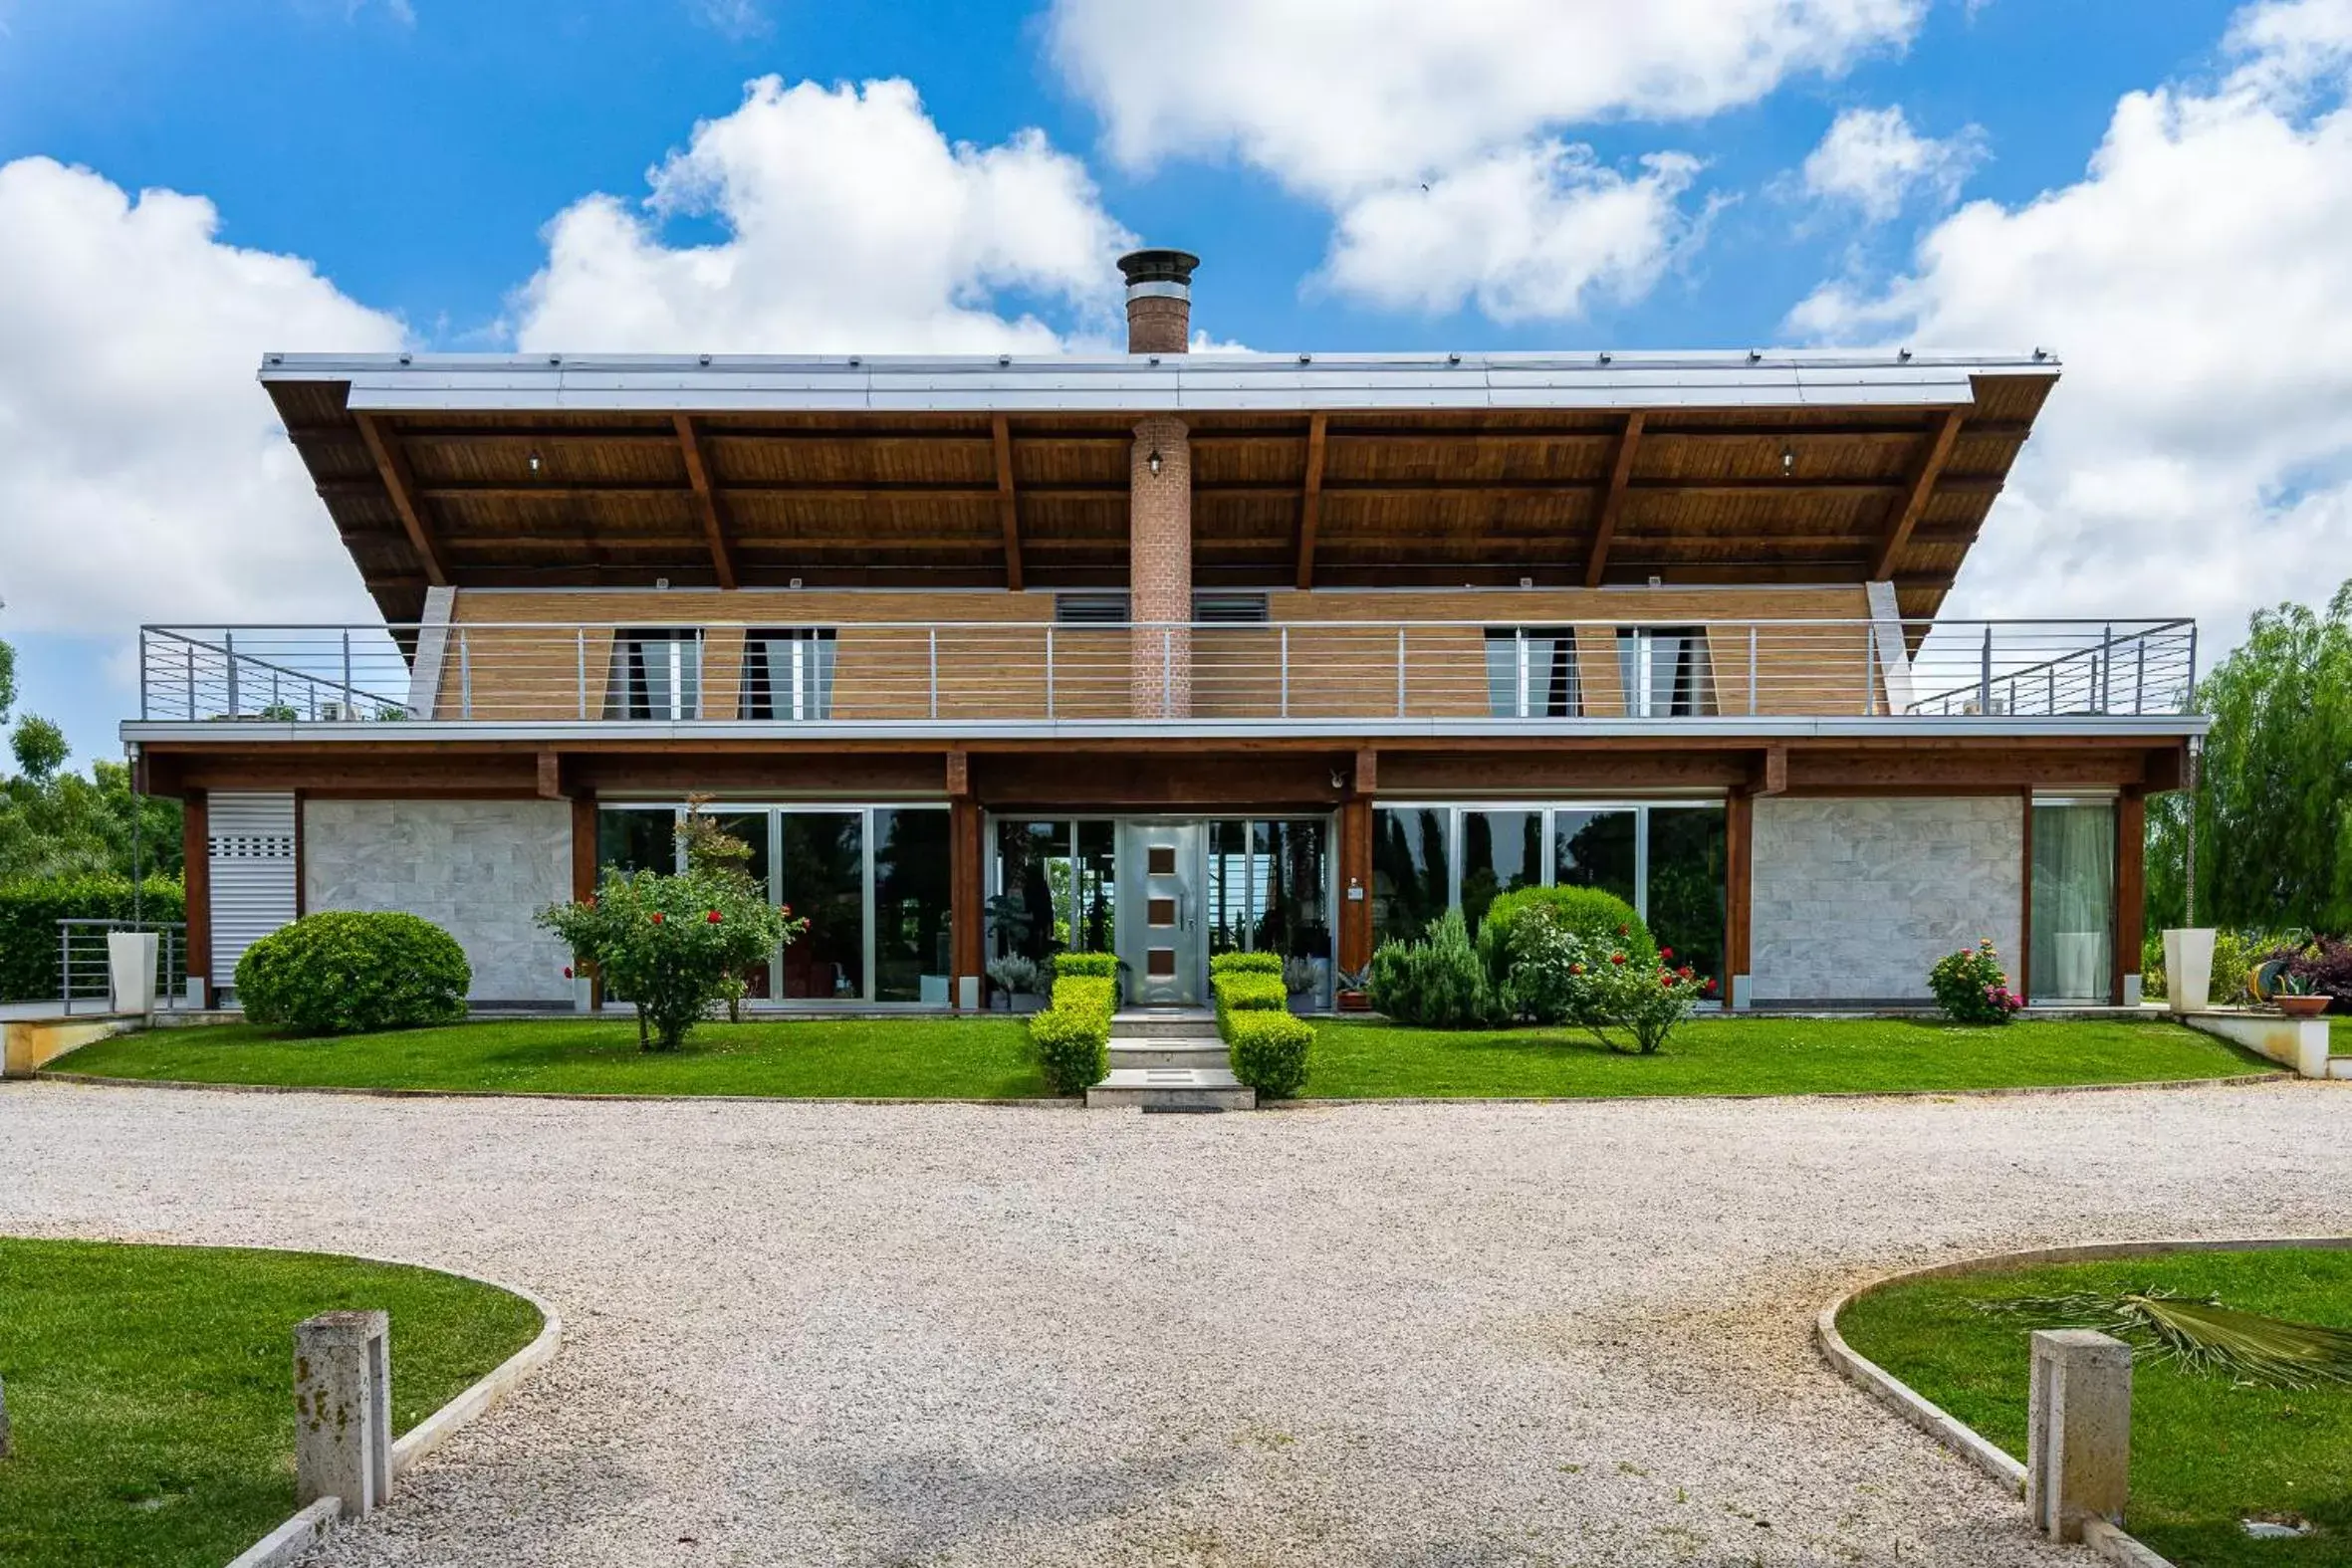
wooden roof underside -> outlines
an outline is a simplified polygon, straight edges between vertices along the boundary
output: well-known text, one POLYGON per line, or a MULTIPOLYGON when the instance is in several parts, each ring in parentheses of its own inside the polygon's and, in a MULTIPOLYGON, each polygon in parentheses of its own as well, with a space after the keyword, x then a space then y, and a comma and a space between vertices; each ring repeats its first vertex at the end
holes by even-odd
MULTIPOLYGON (((1967 408, 1209 413, 1193 415, 1195 581, 1204 586, 1381 586, 1542 583, 1855 582, 1891 576, 1905 615, 1933 615, 2001 486, 2052 383, 2046 376, 1979 375, 1967 408)), ((1098 414, 353 413, 342 381, 274 381, 267 388, 379 607, 394 622, 418 618, 427 586, 722 585, 767 586, 1114 586, 1126 583, 1130 417, 1098 414)))

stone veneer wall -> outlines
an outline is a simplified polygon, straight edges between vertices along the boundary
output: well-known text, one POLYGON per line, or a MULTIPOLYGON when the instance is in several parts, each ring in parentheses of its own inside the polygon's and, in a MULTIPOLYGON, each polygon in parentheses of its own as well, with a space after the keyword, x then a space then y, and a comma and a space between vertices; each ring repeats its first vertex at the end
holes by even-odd
POLYGON ((1800 798, 1764 795, 1754 802, 1751 998, 1757 1003, 1889 1001, 1928 998, 1927 971, 1943 955, 1991 936, 2014 980, 2017 973, 2023 882, 2023 801, 2014 795, 1947 798, 1800 798))
POLYGON ((415 914, 448 930, 465 950, 473 972, 472 999, 477 1002, 558 1002, 571 996, 562 972, 569 956, 562 944, 533 924, 535 911, 571 894, 569 805, 561 801, 411 800, 326 800, 304 801, 303 873, 307 911, 393 910, 415 914))

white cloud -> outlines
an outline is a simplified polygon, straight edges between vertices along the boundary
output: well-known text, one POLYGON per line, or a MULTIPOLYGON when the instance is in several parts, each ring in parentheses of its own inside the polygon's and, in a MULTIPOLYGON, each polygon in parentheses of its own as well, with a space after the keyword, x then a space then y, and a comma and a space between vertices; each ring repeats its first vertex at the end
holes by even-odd
POLYGON ((1949 138, 1924 137, 1914 131, 1900 106, 1880 110, 1854 109, 1842 112, 1800 168, 1803 191, 1817 200, 1850 205, 1875 224, 1893 219, 1913 192, 1925 190, 1947 206, 1986 155, 1986 136, 1974 125, 1949 138))
POLYGON ((1332 210, 1336 226, 1321 281, 1377 305, 1471 299, 1516 318, 1577 316, 1597 292, 1635 298, 1693 219, 1668 207, 1691 183, 1693 164, 1681 153, 1654 153, 1640 175, 1610 174, 1558 131, 1597 119, 1690 120, 1755 102, 1797 73, 1839 74, 1869 52, 1905 46, 1920 22, 1927 0, 1485 0, 1475 6, 1414 0, 1210 0, 1147 6, 1136 0, 1056 0, 1050 47, 1065 78, 1102 113, 1111 154, 1138 169, 1172 156, 1235 157, 1332 210), (1466 254, 1489 237, 1438 233, 1430 214, 1449 205, 1467 219, 1504 221, 1491 261, 1466 254), (1532 211, 1511 211, 1512 194, 1532 203, 1532 211))
POLYGON ((523 349, 777 351, 1047 351, 1062 346, 1064 336, 1032 314, 1000 315, 995 296, 1003 290, 1060 303, 1092 330, 1107 332, 1118 298, 1115 257, 1131 238, 1104 211, 1085 167, 1031 128, 994 147, 947 142, 906 81, 788 88, 774 76, 752 83, 739 110, 696 126, 689 145, 649 172, 650 195, 638 210, 609 195, 591 195, 564 211, 547 227, 548 263, 519 296, 517 336, 523 349), (727 232, 717 244, 674 246, 664 240, 665 219, 714 218, 727 232))
POLYGON ((399 322, 351 302, 304 260, 220 244, 218 213, 207 200, 163 190, 127 193, 93 172, 31 156, 0 166, 0 585, 11 629, 120 635, 142 619, 333 618, 370 613, 358 577, 255 376, 264 349, 390 349, 403 341, 399 322))
POLYGON ((2284 598, 2321 598, 2352 570, 2352 285, 2351 4, 2327 2, 2248 7, 2231 29, 2234 68, 2217 84, 2168 86, 2124 96, 2083 179, 2017 207, 1973 202, 1941 223, 1920 242, 1911 274, 1874 293, 1829 285, 1794 312, 1793 326, 1818 337, 1879 336, 1942 346, 2053 346, 2066 370, 1952 601, 1959 613, 2195 613, 2226 640, 2234 640, 2250 607, 2284 598))
POLYGON ((1388 189, 1364 196, 1340 215, 1324 277, 1338 290, 1385 307, 1450 313, 1469 301, 1497 322, 1581 317, 1595 296, 1629 301, 1646 294, 1673 254, 1696 231, 1677 203, 1700 166, 1687 154, 1656 154, 1631 178, 1596 163, 1588 148, 1553 141, 1503 150, 1421 186, 1388 189))

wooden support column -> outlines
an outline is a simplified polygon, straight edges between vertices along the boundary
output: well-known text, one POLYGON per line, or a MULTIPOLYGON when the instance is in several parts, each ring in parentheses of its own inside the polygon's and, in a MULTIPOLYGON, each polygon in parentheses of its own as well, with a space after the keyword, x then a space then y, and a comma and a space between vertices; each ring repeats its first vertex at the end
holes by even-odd
POLYGON ((574 901, 584 901, 594 893, 598 878, 598 809, 593 791, 583 790, 576 793, 571 800, 571 896, 574 901))
POLYGON ((1000 519, 1003 533, 1008 590, 1016 592, 1024 590, 1024 572, 1017 498, 1008 416, 1000 412, 991 419, 1000 519))
POLYGON ((1340 804, 1338 815, 1340 904, 1338 909, 1336 967, 1343 970, 1360 970, 1369 964, 1373 947, 1372 910, 1372 799, 1376 784, 1376 753, 1368 749, 1357 752, 1351 795, 1340 804))
POLYGON ((2144 935, 2146 817, 2143 791, 2127 786, 2119 797, 2116 810, 2115 893, 2115 933, 2111 984, 2113 1001, 2120 1006, 2124 999, 2124 976, 2141 972, 2140 958, 2144 935))
POLYGON ((210 909, 208 799, 202 790, 188 790, 183 797, 182 838, 186 968, 189 977, 201 982, 200 1004, 207 1008, 213 1005, 213 993, 210 976, 212 956, 210 909))
POLYGON ((950 797, 951 909, 951 955, 950 1006, 961 1007, 962 978, 985 976, 985 914, 982 817, 979 801, 967 791, 950 797))
POLYGON ((1327 435, 1327 416, 1321 412, 1311 414, 1308 430, 1296 557, 1296 586, 1302 592, 1313 587, 1313 565, 1319 520, 1319 508, 1327 435))
POLYGON ((553 747, 542 747, 536 755, 536 787, 538 798, 545 800, 565 799, 566 793, 563 785, 561 756, 553 747))
POLYGON ((1726 926, 1721 999, 1727 1008, 1733 1000, 1734 977, 1752 976, 1753 861, 1754 805, 1749 790, 1735 788, 1727 796, 1726 926))
POLYGON ((1591 546, 1587 554, 1584 583, 1589 588, 1600 586, 1616 528, 1623 509, 1645 419, 1644 411, 1636 410, 1628 414, 1615 447, 1609 477, 1598 508, 1591 546))

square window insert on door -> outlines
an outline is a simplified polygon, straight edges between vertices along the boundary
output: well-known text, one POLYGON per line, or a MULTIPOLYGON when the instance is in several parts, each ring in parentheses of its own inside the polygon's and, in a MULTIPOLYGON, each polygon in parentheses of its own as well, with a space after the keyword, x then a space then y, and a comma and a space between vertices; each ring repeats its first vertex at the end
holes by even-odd
POLYGON ((1167 928, 1177 925, 1177 902, 1174 898, 1154 897, 1147 900, 1147 923, 1154 928, 1167 928))
POLYGON ((1147 858, 1147 871, 1150 876, 1172 876, 1176 874, 1176 848, 1171 845, 1154 844, 1148 847, 1147 858))

